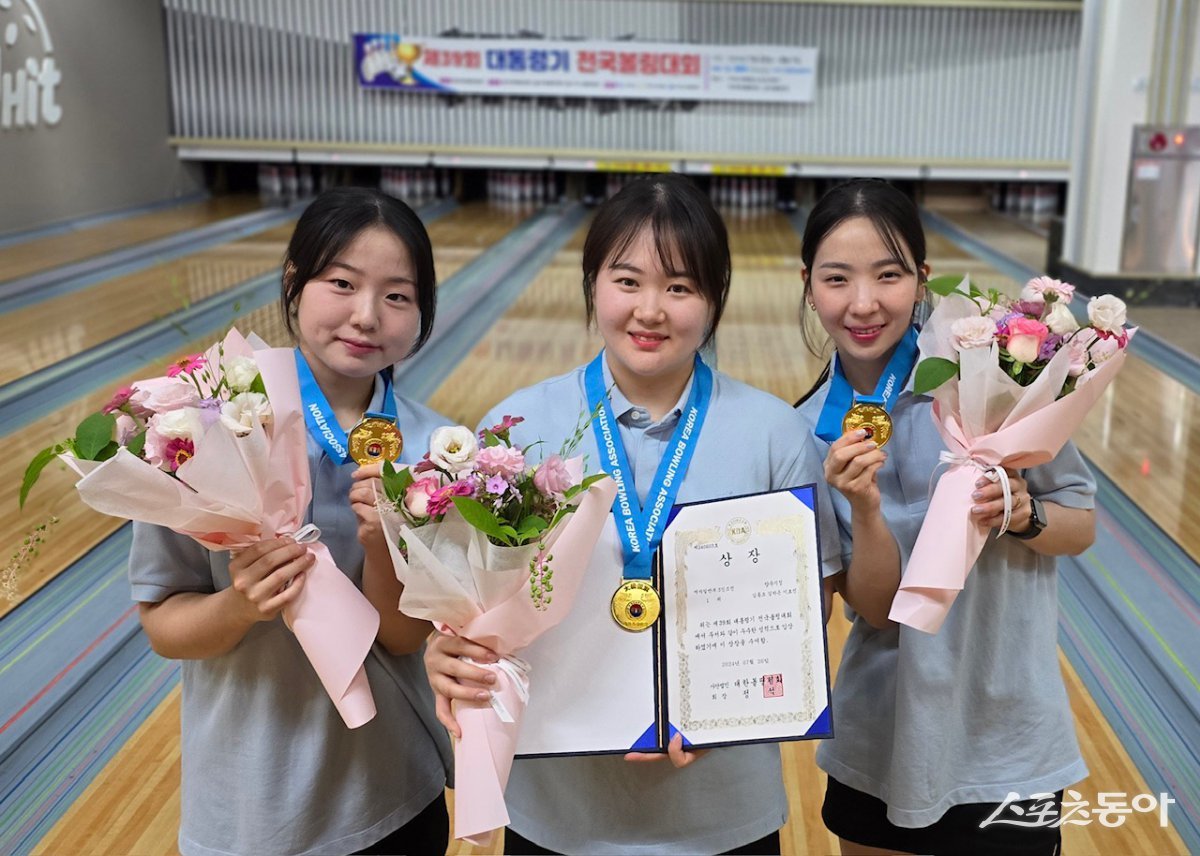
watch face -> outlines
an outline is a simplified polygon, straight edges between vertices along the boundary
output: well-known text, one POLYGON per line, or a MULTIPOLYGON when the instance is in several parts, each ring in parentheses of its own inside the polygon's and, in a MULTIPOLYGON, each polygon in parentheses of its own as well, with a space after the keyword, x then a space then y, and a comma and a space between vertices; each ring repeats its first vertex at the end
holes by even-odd
POLYGON ((1042 530, 1045 526, 1044 510, 1041 501, 1032 497, 1030 502, 1031 514, 1031 527, 1036 530, 1042 530))

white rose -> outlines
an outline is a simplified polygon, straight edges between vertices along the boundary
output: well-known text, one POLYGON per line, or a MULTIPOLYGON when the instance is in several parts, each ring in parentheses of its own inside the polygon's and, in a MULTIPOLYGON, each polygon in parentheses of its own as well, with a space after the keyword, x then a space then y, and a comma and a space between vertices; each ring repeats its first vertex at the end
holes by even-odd
POLYGON ((996 334, 996 326, 993 320, 987 317, 975 316, 970 316, 957 319, 951 326, 951 333, 954 339, 954 347, 959 351, 982 347, 990 347, 996 334))
POLYGON ((1112 295, 1104 295, 1090 299, 1087 309, 1089 319, 1094 327, 1100 330, 1120 333, 1126 321, 1126 304, 1118 298, 1112 295))
POLYGON ((221 406, 221 423, 238 435, 243 436, 249 434, 256 424, 265 424, 271 421, 273 413, 267 397, 260 393, 243 391, 221 406))
POLYGON ((1064 303, 1055 302, 1043 320, 1052 333, 1065 336, 1078 329, 1079 325, 1073 314, 1064 303))
POLYGON ((471 469, 478 448, 475 434, 468 428, 461 426, 444 426, 433 431, 430 442, 430 459, 436 466, 454 474, 471 469))
POLYGON ((252 358, 244 356, 238 356, 225 365, 225 378, 230 387, 235 393, 248 391, 259 373, 259 370, 256 363, 252 358))
POLYGON ((186 407, 158 414, 152 417, 150 424, 159 435, 164 438, 181 438, 190 440, 194 443, 203 435, 203 428, 200 411, 196 408, 186 407))

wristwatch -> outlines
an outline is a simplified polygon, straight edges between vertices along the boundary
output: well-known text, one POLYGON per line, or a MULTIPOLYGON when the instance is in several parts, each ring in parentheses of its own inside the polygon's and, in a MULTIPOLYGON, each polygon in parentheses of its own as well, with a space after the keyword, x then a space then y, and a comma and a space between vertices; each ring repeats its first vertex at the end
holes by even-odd
POLYGON ((1016 532, 1009 530, 1007 534, 1021 540, 1029 540, 1040 534, 1046 526, 1046 520, 1044 506, 1039 499, 1030 497, 1030 518, 1028 528, 1023 532, 1016 532))

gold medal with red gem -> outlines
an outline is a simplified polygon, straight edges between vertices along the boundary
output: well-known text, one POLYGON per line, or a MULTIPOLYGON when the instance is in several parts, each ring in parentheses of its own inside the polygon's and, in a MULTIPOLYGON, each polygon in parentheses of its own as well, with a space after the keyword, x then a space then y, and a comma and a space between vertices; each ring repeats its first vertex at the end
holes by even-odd
POLYGON ((611 599, 611 613, 615 621, 624 629, 633 632, 643 631, 651 627, 658 618, 661 611, 661 598, 650 582, 643 580, 626 580, 618 588, 611 599))

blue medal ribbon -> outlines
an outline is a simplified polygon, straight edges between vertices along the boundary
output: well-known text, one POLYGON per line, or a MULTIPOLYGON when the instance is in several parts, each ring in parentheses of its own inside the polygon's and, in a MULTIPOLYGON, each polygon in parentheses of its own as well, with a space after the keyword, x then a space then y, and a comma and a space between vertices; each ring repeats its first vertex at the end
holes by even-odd
POLYGON ((685 407, 658 468, 653 484, 647 495, 648 507, 643 509, 634 488, 634 477, 621 437, 607 407, 603 371, 603 351, 588 366, 585 372, 585 386, 590 407, 595 413, 592 424, 605 469, 616 483, 617 491, 612 510, 622 542, 624 561, 624 580, 650 580, 653 555, 661 540, 662 530, 687 470, 711 400, 713 382, 711 369, 696 355, 692 387, 685 407))
POLYGON ((890 414, 896 399, 906 384, 918 356, 918 333, 916 327, 910 327, 895 349, 880 378, 872 395, 857 395, 846 378, 835 352, 833 360, 833 369, 829 391, 818 420, 815 432, 816 436, 831 443, 843 435, 842 420, 853 405, 860 402, 881 406, 890 414))
MULTIPOLYGON (((309 432, 330 458, 341 465, 350 462, 348 435, 337 422, 333 409, 316 380, 302 352, 297 347, 295 357, 306 422, 309 432)), ((384 382, 383 405, 382 412, 366 412, 363 418, 376 417, 397 421, 397 410, 392 391, 390 372, 386 371, 380 372, 384 382)))

